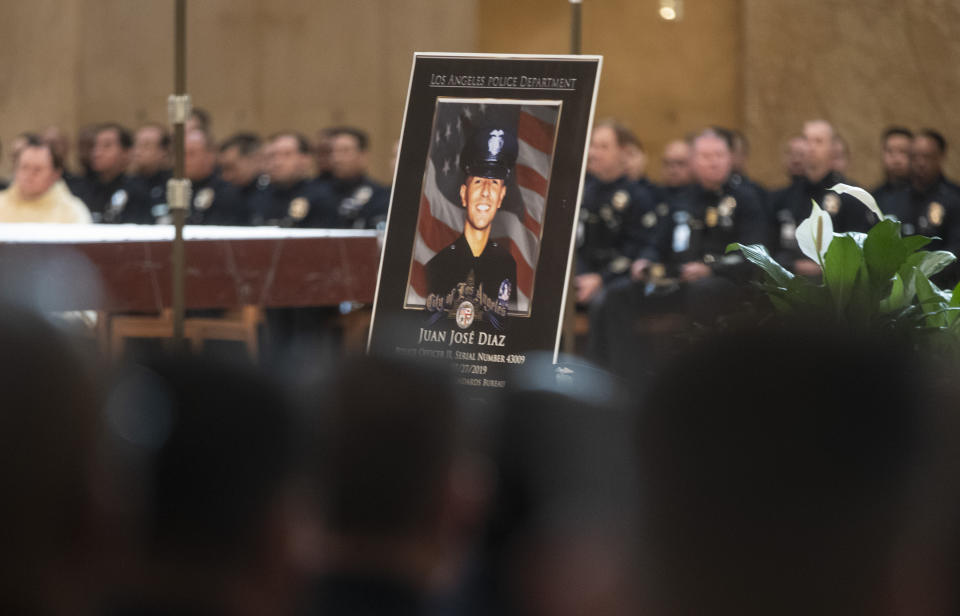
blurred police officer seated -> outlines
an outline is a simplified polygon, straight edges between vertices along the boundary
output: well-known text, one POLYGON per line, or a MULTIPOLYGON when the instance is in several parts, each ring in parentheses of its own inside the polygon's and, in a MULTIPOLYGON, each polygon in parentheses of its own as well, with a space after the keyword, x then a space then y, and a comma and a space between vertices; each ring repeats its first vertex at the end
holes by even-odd
POLYGON ((149 217, 149 196, 138 183, 131 180, 126 174, 130 159, 133 140, 129 131, 121 125, 114 123, 106 123, 96 127, 90 157, 90 169, 92 173, 84 177, 77 187, 76 193, 86 204, 92 215, 94 221, 107 223, 152 222, 149 217))
POLYGON ((310 144, 304 135, 294 132, 283 132, 273 135, 269 140, 266 151, 266 164, 270 182, 267 198, 258 203, 252 214, 252 224, 290 227, 337 227, 337 213, 331 209, 330 189, 326 185, 309 181, 312 165, 310 144))
MULTIPOLYGON (((943 160, 946 154, 947 142, 940 133, 931 129, 923 129, 912 138, 910 153, 910 175, 909 186, 894 193, 884 200, 883 214, 893 216, 902 222, 901 231, 903 235, 919 234, 935 238, 926 248, 930 250, 947 250, 960 255, 960 188, 943 175, 943 160)), ((935 282, 952 288, 960 279, 960 266, 953 264, 934 278, 935 282)))
POLYGON ((134 136, 130 174, 132 180, 140 186, 141 190, 147 194, 152 212, 155 207, 167 203, 166 194, 167 182, 171 176, 171 136, 165 127, 159 124, 145 124, 138 129, 134 136))
POLYGON ((235 188, 241 202, 240 209, 244 212, 247 219, 244 224, 249 224, 253 213, 264 210, 270 198, 270 178, 265 172, 263 145, 262 140, 255 133, 241 132, 231 136, 220 145, 218 159, 221 177, 235 188))
POLYGON ((389 190, 368 177, 368 154, 369 142, 367 134, 358 128, 348 127, 338 127, 326 130, 326 139, 330 149, 329 162, 330 176, 329 180, 317 179, 320 183, 327 186, 331 203, 328 207, 336 211, 337 218, 335 226, 346 228, 365 229, 384 228, 389 204, 389 190))
POLYGON ((659 258, 653 238, 661 218, 667 212, 656 210, 653 196, 650 191, 627 177, 625 148, 631 138, 628 130, 615 121, 607 120, 595 124, 588 153, 587 172, 581 203, 577 237, 575 286, 577 303, 584 305, 594 301, 601 293, 605 285, 628 278, 631 263, 638 258, 653 260, 659 258))
POLYGON ((691 138, 691 166, 695 183, 676 195, 664 220, 654 225, 658 261, 640 257, 629 268, 632 284, 611 290, 591 314, 590 352, 597 361, 627 373, 634 368, 647 369, 656 363, 637 346, 637 339, 651 327, 655 338, 682 330, 692 323, 712 324, 717 317, 736 311, 753 269, 738 253, 726 254, 726 246, 733 242, 748 244, 763 243, 767 237, 767 219, 754 191, 730 181, 732 170, 732 147, 727 135, 709 127, 691 138))
POLYGON ((838 183, 846 183, 845 178, 834 169, 837 143, 839 138, 833 126, 825 120, 813 120, 805 123, 803 128, 804 148, 804 177, 776 195, 771 207, 776 218, 772 225, 774 238, 770 241, 777 247, 773 250, 782 264, 800 275, 819 276, 820 270, 819 265, 801 254, 796 239, 796 227, 811 214, 813 201, 830 214, 835 232, 859 231, 866 232, 876 221, 875 216, 853 196, 829 191, 830 187, 838 183))
POLYGON ((871 192, 882 212, 887 212, 887 203, 896 193, 907 188, 910 182, 910 155, 914 133, 907 128, 898 126, 893 126, 885 130, 881 139, 882 155, 881 160, 883 171, 883 182, 870 191, 871 192))

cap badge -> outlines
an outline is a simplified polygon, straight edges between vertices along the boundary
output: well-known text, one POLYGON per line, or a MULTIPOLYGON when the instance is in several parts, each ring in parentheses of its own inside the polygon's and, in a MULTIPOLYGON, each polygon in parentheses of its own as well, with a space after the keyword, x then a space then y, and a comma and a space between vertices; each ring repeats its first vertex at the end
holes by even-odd
POLYGON ((504 131, 501 129, 490 130, 490 136, 488 140, 488 149, 489 153, 492 157, 496 157, 500 152, 504 145, 504 137, 503 139, 504 131))

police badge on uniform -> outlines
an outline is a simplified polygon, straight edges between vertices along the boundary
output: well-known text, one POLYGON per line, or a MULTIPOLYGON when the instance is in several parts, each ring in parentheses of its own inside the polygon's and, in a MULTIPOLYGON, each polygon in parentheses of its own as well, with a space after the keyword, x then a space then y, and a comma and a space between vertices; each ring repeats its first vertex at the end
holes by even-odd
POLYGON ((214 190, 209 186, 198 191, 195 196, 193 202, 194 209, 198 211, 205 211, 211 207, 213 203, 215 195, 214 190))
POLYGON ((113 216, 121 213, 127 205, 129 198, 127 191, 123 189, 119 189, 112 194, 110 200, 110 212, 113 216))
POLYGON ((304 197, 297 197, 290 202, 288 210, 288 215, 295 220, 302 220, 307 216, 310 206, 309 201, 304 197))
POLYGON ((618 211, 622 211, 626 208, 629 203, 629 194, 624 190, 617 190, 614 194, 611 200, 613 207, 618 211))
POLYGON ((834 215, 838 214, 841 204, 840 197, 834 193, 827 193, 824 198, 824 208, 829 214, 834 215))
POLYGON ((927 217, 931 225, 936 226, 940 226, 943 224, 945 211, 944 207, 938 202, 934 202, 929 205, 928 210, 927 217))
POLYGON ((705 214, 705 223, 707 227, 712 228, 717 226, 719 218, 717 208, 713 207, 707 207, 705 214))
POLYGON ((728 195, 721 200, 718 206, 718 212, 721 217, 730 217, 735 209, 737 205, 735 198, 732 196, 728 195))

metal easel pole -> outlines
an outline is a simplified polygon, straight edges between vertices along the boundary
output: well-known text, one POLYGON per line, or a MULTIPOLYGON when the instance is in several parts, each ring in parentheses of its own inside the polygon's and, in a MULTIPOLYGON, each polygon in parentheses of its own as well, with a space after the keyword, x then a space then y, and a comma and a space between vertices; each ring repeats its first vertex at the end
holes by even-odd
POLYGON ((190 99, 186 92, 186 0, 175 0, 175 10, 174 27, 175 33, 174 56, 174 93, 168 98, 168 116, 174 132, 173 152, 174 164, 173 176, 167 186, 167 199, 175 230, 175 235, 172 247, 172 297, 173 319, 173 343, 176 350, 184 349, 185 275, 185 249, 183 237, 183 228, 189 207, 191 189, 189 180, 184 177, 184 149, 185 123, 190 114, 190 99))
MULTIPOLYGON (((573 354, 576 346, 576 274, 575 267, 572 267, 568 286, 567 301, 564 311, 563 326, 563 339, 562 350, 568 354, 573 354)), ((570 51, 571 55, 580 55, 582 51, 582 0, 569 0, 571 9, 571 30, 570 51)), ((579 223, 575 220, 574 225, 579 223)))

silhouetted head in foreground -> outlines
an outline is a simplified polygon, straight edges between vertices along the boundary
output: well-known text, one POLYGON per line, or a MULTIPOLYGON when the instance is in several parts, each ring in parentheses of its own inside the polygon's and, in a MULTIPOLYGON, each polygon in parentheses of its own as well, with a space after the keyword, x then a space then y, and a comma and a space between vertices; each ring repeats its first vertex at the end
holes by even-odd
POLYGON ((220 364, 205 358, 174 356, 154 360, 132 371, 116 388, 108 410, 113 429, 145 453, 144 476, 145 496, 140 577, 121 600, 121 614, 136 613, 138 609, 212 610, 224 614, 284 613, 293 603, 308 562, 299 562, 297 521, 309 519, 309 510, 304 502, 298 511, 297 487, 302 461, 296 416, 282 388, 249 366, 220 364))
POLYGON ((458 577, 464 552, 475 529, 480 500, 477 477, 463 452, 460 427, 461 412, 446 372, 433 372, 413 362, 364 357, 343 364, 330 381, 319 388, 314 403, 318 417, 318 485, 321 525, 325 533, 323 548, 324 569, 313 602, 315 614, 402 613, 420 609, 429 596, 445 591, 449 581, 458 577))
POLYGON ((893 614, 907 602, 914 613, 927 613, 933 590, 916 585, 919 570, 930 573, 923 536, 917 512, 932 520, 939 505, 955 500, 947 493, 931 499, 931 483, 945 479, 933 462, 935 448, 930 431, 935 389, 916 353, 904 346, 836 333, 798 329, 725 335, 700 345, 664 371, 640 408, 639 447, 641 484, 641 594, 648 614, 893 614))
POLYGON ((72 344, 41 316, 0 302, 0 449, 0 606, 1 613, 54 613, 81 609, 85 594, 95 590, 94 565, 88 558, 98 508, 94 498, 96 441, 98 434, 99 391, 85 363, 72 344))

